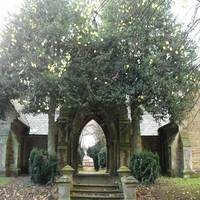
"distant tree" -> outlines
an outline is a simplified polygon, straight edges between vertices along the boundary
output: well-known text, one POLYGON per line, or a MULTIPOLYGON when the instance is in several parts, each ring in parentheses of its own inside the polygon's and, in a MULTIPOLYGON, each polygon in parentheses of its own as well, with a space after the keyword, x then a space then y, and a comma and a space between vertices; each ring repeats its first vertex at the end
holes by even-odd
POLYGON ((104 148, 103 146, 98 154, 98 158, 99 166, 101 168, 105 168, 107 164, 107 149, 105 145, 104 148))
POLYGON ((98 158, 99 153, 103 147, 103 146, 100 142, 98 143, 93 146, 89 148, 87 152, 89 156, 93 159, 94 165, 95 170, 98 171, 100 166, 99 165, 99 156, 98 158))
POLYGON ((82 164, 82 162, 85 154, 83 149, 79 146, 78 149, 78 158, 79 164, 83 165, 82 164))

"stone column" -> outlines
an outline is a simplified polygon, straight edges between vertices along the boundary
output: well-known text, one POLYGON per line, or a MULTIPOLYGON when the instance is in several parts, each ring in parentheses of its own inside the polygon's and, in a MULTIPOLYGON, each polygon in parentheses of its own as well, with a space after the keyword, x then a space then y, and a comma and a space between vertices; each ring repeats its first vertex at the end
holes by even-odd
POLYGON ((59 163, 59 167, 62 167, 60 168, 64 167, 64 166, 67 162, 67 155, 66 157, 67 151, 67 145, 66 144, 64 145, 58 145, 57 150, 58 157, 59 163))
MULTIPOLYGON (((111 145, 107 144, 107 162, 106 160, 107 164, 107 168, 106 166, 107 169, 106 172, 109 173, 110 173, 110 166, 111 168, 110 163, 110 146, 111 145)), ((108 141, 107 142, 108 144, 108 141)))
POLYGON ((114 140, 113 143, 113 160, 114 164, 113 169, 116 175, 117 171, 118 167, 119 167, 117 161, 118 157, 117 156, 117 140, 114 140))
POLYGON ((72 179, 74 171, 74 169, 70 166, 68 165, 66 166, 61 170, 63 174, 56 182, 58 186, 58 200, 70 200, 70 191, 73 183, 73 179, 72 179))

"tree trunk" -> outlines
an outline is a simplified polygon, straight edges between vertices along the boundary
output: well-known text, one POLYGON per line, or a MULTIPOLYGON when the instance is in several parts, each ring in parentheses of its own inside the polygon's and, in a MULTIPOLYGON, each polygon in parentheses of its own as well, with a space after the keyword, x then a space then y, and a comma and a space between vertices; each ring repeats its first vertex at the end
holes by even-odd
POLYGON ((50 99, 49 107, 48 118, 48 151, 49 155, 51 155, 55 153, 56 152, 55 149, 55 117, 56 105, 53 99, 50 99))
POLYGON ((139 113, 141 112, 136 112, 138 111, 134 112, 134 114, 132 118, 132 125, 133 141, 133 152, 134 154, 137 153, 141 152, 142 150, 141 138, 140 127, 140 115, 139 113))

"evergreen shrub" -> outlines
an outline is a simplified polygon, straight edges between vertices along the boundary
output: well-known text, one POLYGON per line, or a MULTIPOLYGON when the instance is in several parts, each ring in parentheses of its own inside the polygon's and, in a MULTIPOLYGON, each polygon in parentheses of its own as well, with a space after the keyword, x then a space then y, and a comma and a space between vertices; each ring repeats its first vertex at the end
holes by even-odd
POLYGON ((50 180, 51 182, 55 179, 54 178, 58 171, 57 170, 57 159, 56 155, 51 155, 49 156, 47 151, 40 149, 39 149, 36 148, 31 151, 29 161, 29 171, 31 178, 32 182, 36 184, 45 184, 49 182, 50 180))
POLYGON ((132 175, 142 184, 151 184, 155 182, 156 178, 158 178, 160 170, 159 158, 158 154, 155 154, 149 151, 143 151, 140 153, 134 154, 130 162, 130 167, 132 175))

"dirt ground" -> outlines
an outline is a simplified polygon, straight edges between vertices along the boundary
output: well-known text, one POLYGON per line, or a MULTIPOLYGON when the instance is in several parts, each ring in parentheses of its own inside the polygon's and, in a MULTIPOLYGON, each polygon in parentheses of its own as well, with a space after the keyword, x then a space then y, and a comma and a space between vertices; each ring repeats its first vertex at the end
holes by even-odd
MULTIPOLYGON (((137 191, 137 200, 200 200, 200 186, 197 179, 197 183, 193 185, 189 182, 189 184, 181 185, 183 181, 183 183, 188 180, 184 180, 180 182, 173 180, 175 179, 161 178, 154 184, 150 186, 138 186, 137 191)), ((20 177, 16 178, 12 178, 10 183, 0 187, 0 200, 58 200, 57 193, 57 189, 56 185, 40 186, 33 185, 30 180, 30 177, 20 177)))
POLYGON ((7 184, 3 186, 0 186, 0 200, 56 200, 57 198, 57 188, 54 186, 48 185, 50 186, 36 186, 31 183, 29 177, 20 177, 18 178, 13 178, 11 182, 12 183, 7 184))

